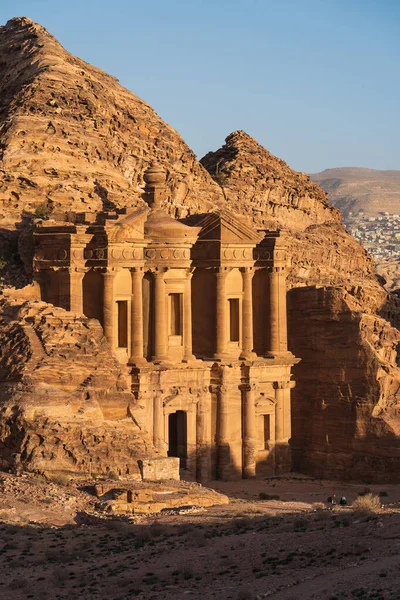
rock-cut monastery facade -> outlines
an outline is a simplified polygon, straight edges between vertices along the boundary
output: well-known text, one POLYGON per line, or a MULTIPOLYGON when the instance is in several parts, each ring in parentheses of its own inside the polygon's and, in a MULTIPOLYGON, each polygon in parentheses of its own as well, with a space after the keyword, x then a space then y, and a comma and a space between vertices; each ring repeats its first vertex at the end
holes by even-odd
POLYGON ((135 399, 135 418, 140 427, 148 431, 161 455, 179 457, 184 476, 202 481, 213 478, 232 479, 281 473, 290 470, 291 402, 291 368, 298 361, 287 348, 285 237, 278 231, 258 231, 248 225, 244 218, 226 210, 175 220, 163 208, 166 186, 165 170, 155 162, 144 174, 146 207, 94 215, 76 215, 67 223, 42 221, 36 225, 34 271, 44 301, 99 320, 112 351, 126 373, 135 399))

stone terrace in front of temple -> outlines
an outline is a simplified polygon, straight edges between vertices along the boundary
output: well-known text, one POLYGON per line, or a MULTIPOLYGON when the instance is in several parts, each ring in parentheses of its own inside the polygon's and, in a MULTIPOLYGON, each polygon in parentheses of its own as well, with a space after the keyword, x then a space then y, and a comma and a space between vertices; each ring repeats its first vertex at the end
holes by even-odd
POLYGON ((43 221, 36 224, 34 269, 42 300, 99 320, 112 350, 126 370, 135 399, 134 420, 151 434, 156 448, 163 454, 180 458, 184 476, 202 481, 278 474, 290 470, 291 410, 290 406, 291 368, 298 360, 287 350, 285 237, 278 231, 256 231, 241 217, 226 210, 188 217, 185 221, 173 219, 163 208, 166 174, 159 165, 153 163, 144 175, 147 206, 120 213, 69 216, 69 222, 43 221))

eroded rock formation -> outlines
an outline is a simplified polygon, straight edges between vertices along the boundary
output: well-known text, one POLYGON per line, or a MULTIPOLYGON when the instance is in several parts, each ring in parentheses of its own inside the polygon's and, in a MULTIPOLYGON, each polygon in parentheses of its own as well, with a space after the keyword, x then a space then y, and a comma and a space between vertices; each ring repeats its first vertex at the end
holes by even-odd
POLYGON ((22 212, 33 213, 41 204, 51 211, 98 211, 104 208, 135 206, 143 203, 141 197, 142 175, 150 160, 156 158, 169 169, 167 202, 171 210, 180 216, 185 216, 189 210, 201 211, 223 201, 221 190, 196 160, 194 154, 173 128, 163 122, 148 104, 119 85, 116 79, 70 54, 42 27, 26 18, 15 18, 0 28, 0 215, 11 222, 20 219, 22 212))
MULTIPOLYGON (((1 227, 8 232, 32 215, 66 218, 68 214, 142 205, 143 173, 154 157, 168 169, 166 208, 173 216, 181 217, 225 207, 248 216, 257 228, 288 230, 288 250, 292 257, 289 276, 290 346, 303 361, 296 367, 297 386, 293 392, 294 429, 293 442, 299 468, 325 476, 398 478, 398 372, 395 357, 399 334, 379 314, 396 318, 396 308, 376 278, 373 260, 343 228, 338 211, 329 205, 325 193, 303 173, 295 173, 282 161, 274 157, 242 131, 231 134, 222 148, 198 161, 179 135, 159 118, 150 106, 117 84, 114 78, 66 52, 45 29, 26 18, 17 18, 0 28, 0 205, 1 227)), ((4 464, 45 470, 53 460, 69 470, 83 464, 82 470, 101 470, 136 469, 137 459, 155 453, 127 410, 133 397, 124 388, 123 375, 108 353, 99 323, 48 305, 6 299, 2 300, 2 414, 0 434, 4 464)), ((23 229, 25 237, 19 249, 29 263, 29 230, 23 229)))
POLYGON ((1 406, 0 429, 0 467, 16 470, 23 468, 36 471, 58 471, 92 473, 111 473, 140 478, 138 461, 158 455, 144 432, 140 431, 132 413, 133 398, 127 387, 126 380, 116 359, 112 357, 98 321, 34 300, 23 300, 10 294, 1 299, 0 346, 0 383, 1 406))

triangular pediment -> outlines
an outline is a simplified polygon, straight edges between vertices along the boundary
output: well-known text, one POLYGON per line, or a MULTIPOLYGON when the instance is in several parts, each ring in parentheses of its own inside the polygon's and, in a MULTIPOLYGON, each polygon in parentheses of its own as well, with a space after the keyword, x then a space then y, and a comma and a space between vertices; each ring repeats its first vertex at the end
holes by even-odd
POLYGON ((150 210, 146 207, 144 208, 140 208, 132 212, 123 218, 113 223, 109 223, 106 227, 108 235, 109 242, 118 243, 135 240, 144 240, 144 225, 150 210))
POLYGON ((246 223, 244 219, 229 211, 224 210, 218 212, 212 213, 206 216, 198 225, 202 228, 199 236, 199 240, 208 240, 219 241, 222 243, 254 244, 255 245, 261 241, 263 237, 257 230, 253 229, 246 223))

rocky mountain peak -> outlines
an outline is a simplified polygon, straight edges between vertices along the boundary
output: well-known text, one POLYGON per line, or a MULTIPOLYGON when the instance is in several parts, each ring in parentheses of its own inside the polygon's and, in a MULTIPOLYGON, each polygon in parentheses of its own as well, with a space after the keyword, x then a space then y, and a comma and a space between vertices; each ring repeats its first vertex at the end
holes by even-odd
POLYGON ((191 212, 205 211, 224 202, 220 188, 196 160, 195 155, 174 129, 165 123, 148 104, 118 84, 116 79, 69 53, 43 27, 24 17, 11 19, 0 31, 0 219, 3 227, 11 227, 25 214, 34 215, 38 207, 44 207, 49 213, 86 212, 95 213, 104 209, 138 206, 142 204, 143 173, 154 158, 168 170, 165 208, 175 216, 185 216, 191 212))
POLYGON ((200 162, 220 185, 224 188, 226 197, 234 210, 248 212, 259 225, 266 226, 269 215, 277 220, 280 226, 293 229, 303 229, 312 224, 334 221, 340 222, 340 212, 329 205, 325 192, 304 173, 294 171, 285 162, 272 154, 244 131, 240 130, 232 133, 227 137, 223 146, 215 152, 210 152, 203 157, 200 162))

